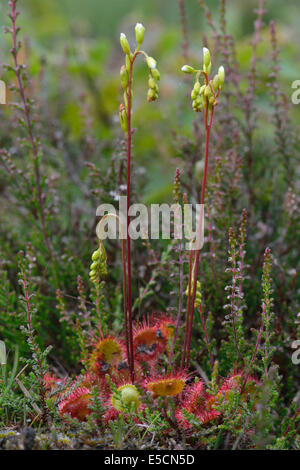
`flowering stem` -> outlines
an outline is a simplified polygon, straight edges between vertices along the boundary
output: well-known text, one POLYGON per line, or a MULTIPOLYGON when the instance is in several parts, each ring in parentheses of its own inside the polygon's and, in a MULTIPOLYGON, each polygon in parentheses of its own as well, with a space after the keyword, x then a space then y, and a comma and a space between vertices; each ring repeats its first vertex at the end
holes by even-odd
MULTIPOLYGON (((187 316, 187 321, 189 318, 189 323, 186 329, 187 338, 185 350, 185 367, 188 368, 189 366, 190 352, 192 329, 194 314, 195 302, 197 286, 198 271, 199 267, 200 252, 200 248, 196 250, 194 266, 193 273, 193 285, 192 300, 188 299, 188 304, 190 304, 190 310, 188 307, 187 316)), ((204 204, 205 196, 206 185, 208 164, 209 150, 210 136, 210 132, 213 120, 214 112, 214 108, 213 106, 210 114, 210 118, 208 118, 208 114, 209 102, 207 97, 206 101, 205 112, 205 131, 206 135, 205 142, 205 153, 204 170, 203 175, 201 192, 200 203, 202 205, 204 204)), ((203 212, 201 212, 199 223, 199 237, 201 233, 204 221, 203 220, 203 212)), ((210 84, 209 83, 207 73, 203 73, 206 81, 206 85, 210 84)), ((190 260, 191 262, 191 255, 190 260)), ((191 265, 190 270, 191 272, 191 265)))
POLYGON ((129 215, 130 202, 131 186, 131 153, 132 139, 131 116, 132 104, 131 106, 132 96, 132 88, 133 66, 137 53, 135 53, 132 58, 130 58, 129 70, 128 75, 129 75, 127 91, 126 90, 127 100, 127 128, 128 126, 127 135, 127 199, 126 214, 127 228, 126 226, 127 234, 127 275, 128 291, 127 312, 125 315, 125 321, 127 322, 128 340, 129 364, 131 380, 134 384, 134 363, 133 340, 132 313, 132 290, 131 267, 131 243, 129 231, 130 218, 129 215))

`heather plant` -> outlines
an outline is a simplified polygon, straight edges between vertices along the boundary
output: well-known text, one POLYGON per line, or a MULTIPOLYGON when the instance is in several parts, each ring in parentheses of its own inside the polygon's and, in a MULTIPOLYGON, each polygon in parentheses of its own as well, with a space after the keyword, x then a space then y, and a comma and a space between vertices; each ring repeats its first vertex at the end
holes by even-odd
POLYGON ((0 175, 1 220, 0 235, 0 336, 7 348, 0 376, 0 424, 14 433, 14 427, 29 423, 36 434, 36 448, 59 448, 83 446, 118 449, 128 448, 237 449, 299 449, 299 377, 297 367, 292 361, 292 345, 299 337, 298 265, 299 193, 296 170, 299 144, 280 83, 280 58, 275 22, 264 28, 265 1, 258 0, 249 63, 241 60, 241 49, 227 29, 227 1, 221 0, 219 22, 203 1, 198 1, 212 34, 206 31, 201 38, 190 33, 185 1, 178 1, 182 39, 181 59, 176 46, 165 51, 149 41, 164 73, 161 80, 156 61, 141 49, 153 32, 138 22, 135 27, 135 46, 121 33, 120 42, 125 60, 118 75, 120 55, 111 45, 87 44, 83 54, 76 39, 49 67, 46 60, 37 60, 34 47, 19 39, 17 0, 9 1, 11 61, 3 77, 10 85, 8 106, 0 108, 5 118, 0 133, 1 170, 0 175), (156 154, 175 173, 173 185, 164 174, 169 189, 157 199, 164 197, 183 208, 188 202, 206 204, 197 222, 202 238, 188 250, 175 236, 175 215, 171 220, 171 239, 131 241, 129 231, 131 202, 158 202, 146 190, 157 177, 147 162, 156 154), (94 215, 100 202, 117 206, 119 196, 127 194, 126 229, 120 217, 108 212, 100 220, 94 215), (117 219, 124 236, 121 240, 102 239, 103 226, 111 219, 117 219), (161 100, 154 106, 144 105, 139 55, 145 60, 148 73, 147 102, 157 101, 160 86, 161 100), (188 65, 182 67, 186 80, 180 79, 180 63, 198 63, 199 44, 203 45, 203 66, 198 70, 188 65), (269 36, 270 45, 263 48, 264 60, 261 64, 260 38, 269 36), (190 79, 195 78, 191 93, 193 114, 189 105, 190 79), (124 98, 118 108, 120 90, 124 98))

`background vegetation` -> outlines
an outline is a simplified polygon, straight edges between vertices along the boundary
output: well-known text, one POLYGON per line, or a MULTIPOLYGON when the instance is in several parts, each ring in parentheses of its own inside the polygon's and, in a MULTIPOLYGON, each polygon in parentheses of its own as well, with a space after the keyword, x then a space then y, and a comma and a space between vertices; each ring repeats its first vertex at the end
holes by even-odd
MULTIPOLYGON (((224 63, 228 81, 216 113, 208 182, 208 230, 200 271, 205 319, 211 342, 210 352, 204 340, 200 317, 196 319, 192 347, 193 365, 211 380, 212 372, 209 351, 218 362, 218 373, 222 378, 243 366, 233 346, 227 295, 232 285, 232 249, 240 256, 243 250, 239 233, 243 208, 247 213, 244 271, 241 275, 241 346, 252 373, 261 379, 265 373, 264 406, 267 416, 255 416, 257 439, 245 437, 244 446, 299 448, 297 421, 299 402, 299 367, 292 363, 292 342, 299 338, 299 237, 300 233, 299 154, 299 107, 291 104, 291 83, 299 77, 299 54, 298 1, 272 1, 266 2, 256 55, 253 48, 257 1, 209 1, 215 32, 197 1, 185 1, 188 46, 182 47, 184 35, 177 1, 173 0, 102 0, 61 0, 25 1, 19 0, 22 47, 19 53, 19 63, 27 64, 25 85, 33 127, 35 141, 31 142, 20 101, 15 72, 3 64, 12 64, 10 34, 0 34, 1 76, 10 86, 8 106, 1 106, 0 151, 0 335, 9 351, 7 371, 3 372, 0 418, 4 427, 33 419, 33 402, 40 406, 39 381, 47 369, 61 376, 83 372, 82 349, 90 347, 97 321, 94 305, 95 294, 88 277, 91 253, 97 245, 95 209, 102 202, 116 203, 116 196, 124 191, 124 141, 119 127, 118 112, 121 96, 119 69, 123 59, 118 35, 122 31, 133 41, 133 25, 140 20, 146 26, 145 49, 158 59, 161 77, 159 102, 146 103, 145 71, 142 64, 136 67, 134 87, 134 125, 137 129, 134 139, 134 199, 148 204, 172 201, 175 168, 181 170, 181 188, 191 202, 198 200, 202 174, 203 134, 200 117, 191 109, 189 96, 192 84, 179 70, 185 62, 197 66, 201 61, 202 45, 210 45, 214 63, 224 63), (252 364, 260 326, 264 322, 262 300, 272 284, 271 332, 269 375, 263 370, 261 358, 265 355, 266 337, 252 364), (29 323, 24 312, 24 273, 31 297, 34 344, 43 351, 51 345, 48 357, 34 350, 28 329, 25 336, 20 327, 29 323), (266 246, 271 248, 272 265, 271 279, 261 281, 266 246), (24 365, 25 370, 18 379, 30 393, 27 397, 14 379, 24 365), (36 176, 37 164, 40 172, 40 200, 36 176), (32 352, 41 359, 41 364, 32 363, 32 352), (271 19, 275 21, 278 51, 271 19), (226 16, 221 8, 226 3, 226 16)), ((173 242, 158 242, 151 245, 137 242, 133 251, 135 318, 139 319, 153 312, 163 311, 175 316, 180 296, 178 273, 178 249, 173 242)), ((120 253, 117 243, 109 242, 107 249, 109 270, 103 290, 102 313, 106 332, 121 333, 123 326, 120 253)), ((8 25, 6 1, 1 1, 0 24, 8 25)), ((213 432, 219 438, 233 426, 229 420, 224 428, 213 432)), ((199 431, 205 445, 213 448, 216 444, 212 437, 206 439, 199 431)), ((187 265, 185 261, 184 276, 187 281, 187 265)), ((181 355, 179 345, 175 361, 181 355)))

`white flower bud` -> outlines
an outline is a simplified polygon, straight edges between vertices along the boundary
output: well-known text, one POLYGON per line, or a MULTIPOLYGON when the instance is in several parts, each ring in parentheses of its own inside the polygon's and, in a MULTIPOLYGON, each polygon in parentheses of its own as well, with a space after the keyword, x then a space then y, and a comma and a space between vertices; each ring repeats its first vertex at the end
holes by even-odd
POLYGON ((145 28, 141 23, 137 23, 135 27, 136 40, 138 45, 141 45, 144 39, 145 28))
POLYGON ((210 52, 205 46, 203 49, 203 62, 206 67, 208 67, 211 62, 210 52))
POLYGON ((184 65, 181 69, 182 72, 183 70, 183 72, 188 74, 192 74, 196 72, 193 67, 192 67, 188 65, 184 65))
POLYGON ((125 34, 123 33, 121 33, 120 36, 120 43, 123 50, 126 55, 130 55, 131 53, 130 46, 127 39, 125 34))
POLYGON ((156 60, 152 57, 147 57, 146 60, 147 64, 150 69, 155 69, 157 64, 156 60))
POLYGON ((225 71, 223 66, 220 66, 218 70, 219 85, 220 87, 224 84, 225 78, 225 71))

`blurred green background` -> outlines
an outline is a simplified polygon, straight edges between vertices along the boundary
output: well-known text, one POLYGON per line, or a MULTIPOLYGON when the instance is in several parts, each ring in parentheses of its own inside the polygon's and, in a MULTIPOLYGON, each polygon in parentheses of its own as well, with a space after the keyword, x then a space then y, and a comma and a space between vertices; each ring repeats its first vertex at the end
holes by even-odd
MULTIPOLYGON (((126 33, 130 41, 134 42, 134 25, 138 20, 146 25, 145 50, 159 60, 159 67, 162 73, 161 98, 158 103, 146 104, 146 77, 143 65, 137 66, 135 86, 135 124, 140 127, 135 139, 135 157, 152 173, 146 188, 150 200, 171 196, 171 185, 174 169, 169 163, 174 155, 173 138, 170 130, 181 127, 188 137, 191 133, 195 117, 186 99, 188 91, 180 70, 184 62, 181 45, 182 38, 180 25, 178 0, 19 0, 18 7, 22 12, 19 21, 22 37, 29 38, 30 58, 26 59, 32 73, 38 75, 40 71, 40 60, 44 57, 52 73, 47 82, 48 91, 52 92, 52 106, 61 106, 61 118, 74 136, 79 138, 81 133, 79 96, 82 91, 90 93, 94 111, 93 127, 98 139, 110 138, 115 130, 97 117, 109 116, 118 128, 117 114, 121 96, 118 71, 123 59, 119 43, 119 35, 121 31, 126 33), (64 104, 58 94, 63 86, 62 66, 66 67, 74 85, 73 90, 66 86, 63 90, 64 104), (77 84, 78 78, 83 84, 83 88, 77 84), (68 59, 63 58, 68 50, 68 59), (185 106, 180 106, 185 101, 185 106)), ((300 64, 299 0, 270 0, 266 2, 262 38, 258 48, 260 81, 258 85, 260 110, 266 114, 264 136, 271 139, 273 130, 270 124, 267 82, 271 64, 271 52, 268 25, 271 19, 275 20, 281 52, 280 85, 287 97, 291 95, 291 83, 300 77, 300 64)), ((258 0, 228 0, 227 5, 227 29, 236 40, 239 65, 246 76, 250 66, 253 26, 258 0)), ((202 34, 210 34, 210 29, 197 0, 184 0, 190 46, 190 62, 193 66, 201 60, 202 34)), ((9 38, 1 33, 0 40, 1 62, 9 60, 9 38)), ((219 0, 209 0, 208 5, 212 12, 214 20, 219 23, 219 0)), ((0 25, 6 25, 7 0, 1 0, 0 25)), ((293 106, 292 113, 299 119, 300 107, 293 106)))

